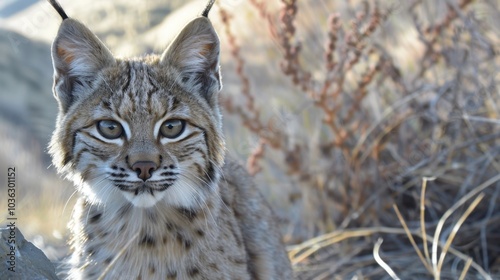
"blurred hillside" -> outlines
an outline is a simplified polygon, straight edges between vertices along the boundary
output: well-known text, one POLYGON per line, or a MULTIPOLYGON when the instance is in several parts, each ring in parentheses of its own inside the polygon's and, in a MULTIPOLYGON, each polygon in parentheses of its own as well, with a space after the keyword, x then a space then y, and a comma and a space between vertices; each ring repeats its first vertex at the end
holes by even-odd
MULTIPOLYGON (((390 279, 387 269, 373 257, 378 238, 385 239, 380 254, 403 279, 431 279, 436 268, 429 268, 431 245, 436 244, 436 255, 444 253, 441 279, 456 279, 465 270, 468 279, 490 279, 483 275, 500 275, 500 187, 498 183, 500 144, 499 114, 500 52, 500 0, 332 1, 288 1, 288 7, 280 1, 220 0, 210 16, 221 38, 223 87, 221 100, 225 109, 225 130, 230 154, 245 162, 280 218, 298 279, 390 279), (410 228, 406 231, 392 205, 397 205, 410 228), (408 239, 413 235, 422 258, 408 239)), ((74 188, 55 174, 45 150, 54 126, 57 107, 51 91, 52 79, 50 47, 61 19, 45 1, 22 0, 1 2, 0 10, 0 168, 15 166, 18 171, 19 222, 26 237, 44 250, 52 260, 59 260, 65 253, 66 224, 74 202, 74 188)), ((127 0, 81 1, 60 0, 68 15, 85 23, 119 57, 161 52, 182 27, 202 10, 206 1, 152 0, 140 2, 127 0)), ((0 181, 6 182, 5 173, 0 173, 0 181)), ((4 209, 5 201, 0 201, 0 209, 4 209)))

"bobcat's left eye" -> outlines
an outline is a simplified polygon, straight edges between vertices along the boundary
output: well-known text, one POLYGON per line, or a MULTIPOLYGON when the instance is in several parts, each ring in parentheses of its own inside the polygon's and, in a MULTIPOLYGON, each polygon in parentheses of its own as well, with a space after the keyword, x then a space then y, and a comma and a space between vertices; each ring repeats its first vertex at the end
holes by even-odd
POLYGON ((117 122, 112 120, 102 120, 97 123, 97 129, 102 136, 108 139, 115 139, 120 137, 123 133, 123 129, 121 125, 117 122))
POLYGON ((182 133, 184 131, 185 125, 185 121, 183 120, 167 120, 161 125, 160 130, 161 135, 167 138, 173 139, 179 137, 182 133))

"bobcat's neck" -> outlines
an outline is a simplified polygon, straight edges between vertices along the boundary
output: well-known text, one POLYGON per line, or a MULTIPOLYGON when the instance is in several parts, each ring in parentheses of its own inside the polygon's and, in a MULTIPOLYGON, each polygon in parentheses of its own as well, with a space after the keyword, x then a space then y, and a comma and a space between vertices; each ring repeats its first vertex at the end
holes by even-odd
MULTIPOLYGON (((219 213, 220 201, 215 194, 205 200, 200 207, 190 209, 166 205, 158 204, 152 207, 144 208, 134 207, 130 202, 124 201, 118 205, 91 205, 82 200, 80 203, 81 211, 80 220, 89 234, 104 231, 108 231, 114 234, 113 238, 125 236, 134 235, 142 231, 155 234, 170 233, 177 235, 185 232, 202 230, 207 227, 207 223, 211 224, 215 223, 219 213)), ((158 236, 159 239, 164 236, 158 236)))
POLYGON ((211 243, 215 242, 219 236, 219 228, 215 225, 220 223, 219 211, 220 201, 215 194, 204 202, 203 208, 193 209, 178 208, 165 205, 157 205, 147 208, 138 208, 125 201, 121 206, 113 205, 96 206, 87 203, 81 198, 76 207, 74 223, 72 227, 74 238, 74 261, 81 266, 83 262, 90 260, 100 265, 94 266, 96 271, 104 271, 108 265, 123 267, 132 266, 130 271, 143 269, 144 258, 151 259, 151 266, 161 268, 162 272, 155 272, 168 277, 168 267, 180 268, 207 250, 211 243))

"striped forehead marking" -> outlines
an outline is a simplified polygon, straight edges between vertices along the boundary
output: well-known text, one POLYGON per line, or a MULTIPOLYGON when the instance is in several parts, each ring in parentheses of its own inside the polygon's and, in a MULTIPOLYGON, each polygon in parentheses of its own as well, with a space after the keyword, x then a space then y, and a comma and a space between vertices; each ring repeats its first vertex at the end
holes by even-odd
POLYGON ((149 97, 154 93, 160 90, 160 86, 158 82, 154 79, 154 75, 153 71, 146 63, 138 61, 124 61, 127 74, 125 82, 122 88, 122 93, 131 95, 140 96, 145 96, 149 97))

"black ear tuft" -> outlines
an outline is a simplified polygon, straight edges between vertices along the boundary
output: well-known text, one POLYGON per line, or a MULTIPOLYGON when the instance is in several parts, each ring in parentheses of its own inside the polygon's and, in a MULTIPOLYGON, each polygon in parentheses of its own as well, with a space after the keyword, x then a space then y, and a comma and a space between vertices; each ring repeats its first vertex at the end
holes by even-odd
POLYGON ((215 0, 209 0, 209 1, 206 6, 202 13, 203 18, 204 17, 208 17, 208 15, 212 7, 215 2, 215 0))
POLYGON ((64 20, 68 18, 67 14, 65 12, 58 2, 56 1, 58 0, 48 0, 48 1, 58 13, 61 17, 64 20))

